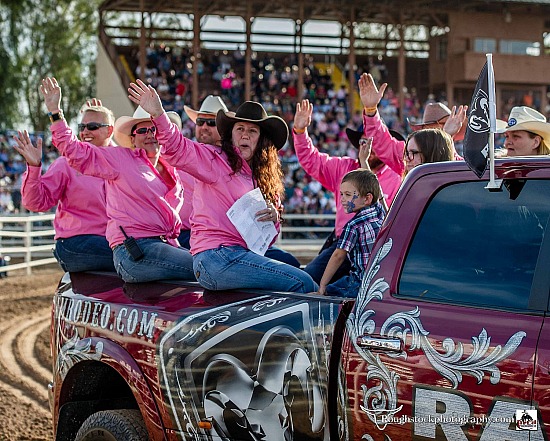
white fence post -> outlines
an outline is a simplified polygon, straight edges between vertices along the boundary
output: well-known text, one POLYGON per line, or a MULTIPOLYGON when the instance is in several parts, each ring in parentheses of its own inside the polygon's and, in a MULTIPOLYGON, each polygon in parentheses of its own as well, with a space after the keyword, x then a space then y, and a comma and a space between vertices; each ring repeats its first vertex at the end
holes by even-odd
POLYGON ((33 267, 50 264, 58 262, 52 255, 51 250, 55 243, 53 238, 55 234, 53 227, 45 229, 34 229, 34 222, 43 221, 53 221, 54 217, 54 213, 49 213, 45 214, 35 214, 13 215, 0 216, 0 256, 11 256, 10 264, 6 266, 1 267, 0 272, 2 273, 21 269, 25 269, 27 275, 31 275, 33 267), (44 243, 37 245, 33 245, 33 237, 40 238, 45 238, 44 243), (16 256, 22 257, 23 262, 19 263, 13 263, 16 256))
MULTIPOLYGON (((53 227, 46 229, 34 229, 34 223, 40 221, 53 221, 55 213, 33 214, 0 216, 0 256, 8 256, 12 257, 21 256, 25 262, 8 265, 0 268, 0 273, 21 269, 25 269, 27 274, 32 274, 32 267, 56 263, 56 259, 52 255, 51 250, 55 245, 54 237, 55 233, 53 227), (51 239, 45 239, 42 244, 33 245, 34 238, 46 238, 51 236, 51 239), (8 244, 5 239, 11 239, 8 244)), ((278 246, 307 261, 316 255, 327 237, 334 228, 335 214, 289 214, 284 216, 287 222, 282 225, 282 229, 277 242, 278 246), (293 220, 305 221, 314 225, 297 226, 290 225, 293 220), (303 237, 287 238, 290 233, 303 237)))

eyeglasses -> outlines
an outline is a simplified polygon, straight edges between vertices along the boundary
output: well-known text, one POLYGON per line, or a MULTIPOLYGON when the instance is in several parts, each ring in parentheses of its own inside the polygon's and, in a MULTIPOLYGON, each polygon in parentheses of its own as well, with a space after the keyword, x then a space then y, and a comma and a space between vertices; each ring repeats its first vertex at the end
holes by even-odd
POLYGON ((207 126, 211 127, 215 127, 216 125, 216 120, 214 119, 197 118, 196 121, 196 125, 198 126, 202 126, 206 123, 207 126))
POLYGON ((372 140, 365 139, 361 138, 358 143, 360 145, 368 145, 372 143, 372 140))
POLYGON ((404 154, 404 159, 406 159, 408 161, 413 161, 415 157, 417 154, 421 154, 421 152, 417 150, 411 150, 405 149, 404 154))
POLYGON ((86 124, 82 123, 78 124, 78 128, 79 132, 81 132, 85 129, 90 130, 88 131, 93 131, 97 130, 102 127, 108 127, 111 125, 109 124, 93 122, 91 122, 86 124))
POLYGON ((150 132, 154 135, 156 132, 156 128, 155 126, 151 126, 149 127, 143 127, 135 129, 133 133, 131 134, 136 135, 145 135, 149 132, 150 132))

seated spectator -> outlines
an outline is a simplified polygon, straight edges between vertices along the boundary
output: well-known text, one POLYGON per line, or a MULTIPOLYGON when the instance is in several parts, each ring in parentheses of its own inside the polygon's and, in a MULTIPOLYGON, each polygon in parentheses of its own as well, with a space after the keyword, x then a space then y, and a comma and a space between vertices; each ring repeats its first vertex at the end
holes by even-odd
MULTIPOLYGON (((92 270, 116 271, 113 264, 113 254, 106 237, 107 222, 105 181, 99 177, 82 175, 70 167, 67 157, 59 157, 53 162, 45 173, 41 175, 42 151, 42 139, 38 137, 35 148, 28 134, 25 130, 14 137, 18 145, 14 146, 27 162, 27 170, 24 174, 21 191, 23 205, 31 211, 40 212, 46 211, 57 205, 54 221, 55 239, 54 255, 64 271, 74 272, 92 270)), ((80 142, 69 129, 66 137, 77 147, 88 144, 103 149, 113 145, 112 140, 114 117, 112 111, 102 106, 98 100, 93 100, 92 104, 84 108, 81 122, 78 126, 80 142)), ((52 112, 62 118, 59 108, 52 112)))
POLYGON ((138 80, 129 87, 129 98, 150 113, 157 128, 159 140, 165 148, 164 157, 173 165, 192 175, 195 179, 193 206, 191 241, 194 268, 197 279, 203 287, 213 290, 240 288, 268 288, 279 291, 313 292, 318 287, 308 274, 301 270, 250 251, 242 237, 227 216, 227 212, 240 197, 258 187, 266 199, 267 208, 256 212, 256 219, 261 222, 273 222, 278 230, 283 207, 281 201, 284 192, 281 167, 276 151, 284 146, 288 137, 288 127, 282 118, 267 115, 260 104, 253 102, 245 102, 234 112, 219 111, 216 118, 216 125, 221 137, 221 147, 197 143, 185 138, 169 120, 162 107, 160 99, 155 89, 138 80))
POLYGON ((373 246, 385 216, 385 211, 379 201, 381 199, 380 186, 375 174, 368 170, 358 169, 350 172, 345 175, 340 186, 341 200, 347 212, 354 214, 353 218, 347 222, 339 239, 337 246, 328 263, 321 280, 319 288, 319 294, 346 297, 357 297, 373 246), (352 266, 350 274, 330 284, 335 273, 348 256, 352 266))
MULTIPOLYGON (((294 122, 293 134, 294 146, 300 163, 306 172, 321 183, 325 188, 334 193, 336 200, 336 221, 335 230, 325 243, 319 255, 306 266, 305 270, 316 281, 320 282, 328 262, 337 246, 337 241, 341 234, 344 226, 353 216, 340 202, 340 186, 343 178, 348 172, 361 168, 360 161, 363 161, 365 166, 369 159, 370 150, 364 142, 363 136, 350 136, 353 140, 352 145, 358 149, 358 160, 350 157, 332 157, 325 153, 321 153, 314 145, 307 131, 307 127, 312 123, 313 107, 308 100, 302 100, 297 106, 294 122)), ((373 156, 372 163, 380 180, 384 193, 388 195, 387 204, 390 204, 400 185, 401 178, 378 159, 373 156)), ((348 273, 350 268, 349 263, 344 258, 343 265, 335 275, 335 281, 348 273)), ((358 132, 348 132, 348 136, 358 132)))
POLYGON ((42 80, 41 91, 49 112, 57 116, 51 127, 54 145, 67 159, 69 165, 79 172, 104 179, 106 190, 106 210, 108 219, 106 236, 112 249, 115 268, 120 277, 127 282, 141 282, 166 279, 194 280, 191 255, 188 250, 179 247, 177 240, 181 224, 179 213, 183 199, 182 185, 173 168, 160 157, 161 148, 155 137, 156 129, 145 112, 139 107, 132 117, 123 116, 117 119, 114 126, 114 136, 119 145, 100 148, 90 143, 78 142, 63 117, 60 109, 61 99, 61 89, 54 77, 42 80))
POLYGON ((505 156, 519 156, 546 155, 550 154, 550 124, 542 114, 532 108, 523 106, 520 106, 512 108, 508 122, 497 120, 497 133, 504 133, 505 139, 504 147, 506 150, 505 156))

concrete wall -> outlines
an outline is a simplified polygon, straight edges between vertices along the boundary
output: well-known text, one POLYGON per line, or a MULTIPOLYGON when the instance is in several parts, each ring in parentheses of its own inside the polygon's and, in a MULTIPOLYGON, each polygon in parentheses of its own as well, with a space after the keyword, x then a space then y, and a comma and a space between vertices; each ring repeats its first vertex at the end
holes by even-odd
POLYGON ((131 116, 134 112, 134 105, 128 98, 127 87, 130 86, 121 84, 120 78, 116 70, 112 64, 102 44, 98 41, 98 55, 96 63, 97 93, 97 97, 102 100, 103 105, 109 108, 114 112, 115 118, 122 116, 131 116))

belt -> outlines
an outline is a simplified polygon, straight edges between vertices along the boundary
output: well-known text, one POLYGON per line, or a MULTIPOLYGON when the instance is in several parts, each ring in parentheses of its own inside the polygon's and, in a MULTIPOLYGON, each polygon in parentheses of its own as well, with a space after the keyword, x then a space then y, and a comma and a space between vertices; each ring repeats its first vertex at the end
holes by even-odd
MULTIPOLYGON (((165 243, 169 242, 168 241, 165 235, 160 235, 158 236, 153 236, 137 238, 136 240, 145 239, 152 239, 159 240, 165 243)), ((112 247, 112 250, 114 250, 120 246, 123 246, 124 244, 125 243, 121 243, 117 245, 112 247)))
POLYGON ((156 236, 144 237, 136 239, 136 240, 141 239, 152 239, 161 240, 162 242, 166 242, 168 241, 165 235, 159 235, 161 236, 156 236))

